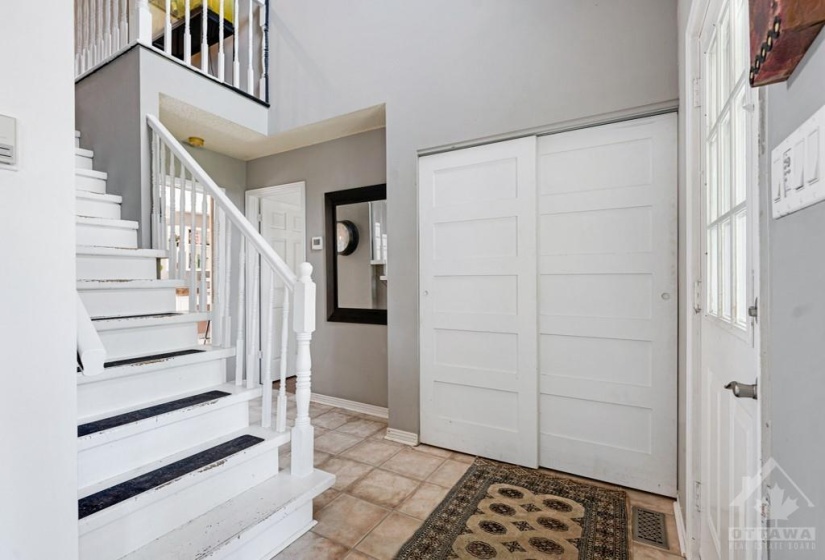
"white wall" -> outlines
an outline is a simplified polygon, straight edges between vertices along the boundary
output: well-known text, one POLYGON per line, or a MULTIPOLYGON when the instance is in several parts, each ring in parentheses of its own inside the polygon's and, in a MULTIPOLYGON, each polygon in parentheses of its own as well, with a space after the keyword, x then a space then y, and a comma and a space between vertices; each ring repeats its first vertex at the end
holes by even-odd
POLYGON ((73 146, 74 115, 72 3, 61 0, 16 3, 0 19, 0 52, 6 54, 0 64, 0 114, 16 116, 19 127, 19 171, 0 170, 0 250, 4 258, 0 267, 0 350, 3 387, 0 396, 0 558, 32 560, 54 559, 71 560, 77 557, 76 432, 76 371, 73 146), (32 28, 20 22, 37 22, 37 35, 49 40, 32 40, 32 28))
POLYGON ((388 298, 389 402, 391 427, 417 433, 419 422, 419 377, 417 159, 419 150, 607 113, 677 100, 677 0, 515 0, 416 0, 316 0, 309 2, 271 1, 271 89, 270 134, 373 106, 386 103, 387 180, 389 237, 393 248, 389 265, 388 298))

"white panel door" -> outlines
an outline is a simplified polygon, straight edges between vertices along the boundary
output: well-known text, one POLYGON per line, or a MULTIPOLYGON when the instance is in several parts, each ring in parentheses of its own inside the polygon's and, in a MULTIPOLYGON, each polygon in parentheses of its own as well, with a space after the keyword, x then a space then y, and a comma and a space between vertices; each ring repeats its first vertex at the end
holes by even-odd
POLYGON ((749 25, 747 0, 718 0, 710 3, 700 40, 702 48, 703 113, 704 183, 702 187, 703 211, 700 225, 703 250, 702 282, 705 298, 701 314, 700 403, 701 425, 701 505, 699 517, 701 528, 700 556, 706 560, 749 560, 759 558, 761 553, 759 539, 731 540, 731 534, 743 534, 760 529, 761 486, 745 483, 749 479, 758 480, 760 453, 759 403, 751 398, 737 398, 725 386, 732 381, 757 385, 759 376, 759 325, 747 310, 759 294, 758 185, 758 101, 748 82, 749 25))
POLYGON ((429 444, 531 467, 537 467, 536 277, 535 137, 423 157, 419 161, 421 360, 421 440, 429 444))
POLYGON ((538 181, 540 437, 540 465, 554 469, 669 496, 676 496, 677 454, 677 124, 675 113, 543 137, 538 140, 538 181))

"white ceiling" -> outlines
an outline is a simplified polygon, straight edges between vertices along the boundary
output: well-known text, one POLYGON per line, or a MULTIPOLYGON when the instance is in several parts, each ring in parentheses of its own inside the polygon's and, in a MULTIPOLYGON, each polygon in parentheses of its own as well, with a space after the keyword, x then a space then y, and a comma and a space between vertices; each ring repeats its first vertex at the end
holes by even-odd
POLYGON ((381 105, 372 107, 288 131, 272 136, 268 136, 249 129, 171 97, 161 95, 159 119, 179 141, 185 142, 190 136, 202 137, 205 142, 204 148, 244 161, 255 159, 385 127, 385 106, 381 105))

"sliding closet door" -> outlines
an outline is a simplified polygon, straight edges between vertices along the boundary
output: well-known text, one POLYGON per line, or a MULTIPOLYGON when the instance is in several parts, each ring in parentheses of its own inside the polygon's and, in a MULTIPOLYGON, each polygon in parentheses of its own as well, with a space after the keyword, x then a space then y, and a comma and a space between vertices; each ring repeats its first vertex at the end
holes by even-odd
POLYGON ((538 460, 536 338, 536 141, 533 137, 424 157, 419 161, 421 358, 421 439, 425 443, 535 468, 538 460))
POLYGON ((547 467, 671 496, 676 494, 677 422, 677 233, 676 116, 667 115, 543 137, 538 140, 539 280, 540 464, 547 467))

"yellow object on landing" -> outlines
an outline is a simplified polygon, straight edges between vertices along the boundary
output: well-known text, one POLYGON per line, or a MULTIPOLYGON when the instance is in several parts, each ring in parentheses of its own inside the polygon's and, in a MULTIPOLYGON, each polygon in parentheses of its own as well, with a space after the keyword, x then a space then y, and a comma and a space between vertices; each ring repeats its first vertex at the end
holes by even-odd
MULTIPOLYGON (((209 9, 215 13, 220 13, 220 2, 223 1, 224 7, 224 16, 225 20, 234 23, 234 0, 208 0, 207 4, 209 9)), ((185 0, 171 0, 170 5, 170 13, 173 18, 182 19, 185 17, 185 0)), ((166 7, 166 0, 151 0, 151 3, 161 10, 165 11, 166 7)), ((190 0, 190 11, 201 7, 204 0, 190 0)))

